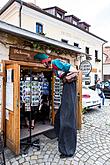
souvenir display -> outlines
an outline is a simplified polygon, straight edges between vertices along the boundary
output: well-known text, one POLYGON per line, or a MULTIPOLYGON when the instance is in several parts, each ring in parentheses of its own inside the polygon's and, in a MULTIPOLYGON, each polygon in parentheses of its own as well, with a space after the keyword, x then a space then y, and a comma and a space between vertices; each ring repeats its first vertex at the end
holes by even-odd
POLYGON ((49 83, 45 77, 43 81, 42 91, 44 95, 49 95, 49 83))
POLYGON ((32 75, 32 76, 32 80, 30 80, 31 77, 30 77, 26 75, 24 78, 24 81, 22 77, 21 79, 20 84, 20 100, 21 98, 20 104, 21 102, 20 106, 22 107, 23 102, 25 105, 25 111, 30 111, 30 106, 39 106, 40 102, 41 102, 41 98, 43 94, 48 95, 49 95, 49 83, 47 79, 48 78, 45 78, 43 73, 37 73, 36 75, 32 75))
MULTIPOLYGON (((42 95, 49 95, 49 83, 46 77, 45 78, 43 73, 37 73, 36 75, 32 75, 32 79, 30 82, 30 77, 27 75, 23 77, 25 78, 21 78, 20 85, 20 96, 21 102, 20 100, 20 104, 21 108, 23 103, 25 104, 25 111, 30 111, 30 105, 33 106, 39 106, 41 102, 41 99, 42 95)), ((61 98, 63 85, 62 80, 57 77, 55 78, 54 89, 54 108, 57 109, 58 109, 61 103, 61 98)))
POLYGON ((55 78, 54 89, 54 107, 56 110, 60 108, 59 107, 61 103, 61 99, 63 86, 62 80, 57 77, 55 78))

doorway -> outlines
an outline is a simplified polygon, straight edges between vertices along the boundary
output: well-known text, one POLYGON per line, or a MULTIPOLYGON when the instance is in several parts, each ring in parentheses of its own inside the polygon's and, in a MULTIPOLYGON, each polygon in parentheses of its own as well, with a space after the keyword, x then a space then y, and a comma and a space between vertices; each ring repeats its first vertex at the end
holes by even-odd
POLYGON ((37 135, 48 130, 53 129, 53 121, 52 113, 53 115, 52 108, 53 105, 52 100, 53 95, 52 92, 52 71, 45 71, 47 70, 29 68, 21 67, 20 70, 20 139, 22 140, 29 137, 29 133, 30 121, 31 123, 32 136, 37 135), (31 116, 31 122, 30 119, 30 114, 31 116))

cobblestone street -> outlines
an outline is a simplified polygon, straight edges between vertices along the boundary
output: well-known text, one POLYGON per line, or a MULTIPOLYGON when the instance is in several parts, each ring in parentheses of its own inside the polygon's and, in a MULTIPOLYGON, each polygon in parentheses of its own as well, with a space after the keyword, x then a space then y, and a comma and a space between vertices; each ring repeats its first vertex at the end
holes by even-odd
POLYGON ((110 111, 109 104, 107 101, 106 104, 102 109, 95 110, 91 110, 84 114, 84 121, 82 125, 82 130, 78 131, 78 137, 77 148, 76 153, 74 157, 65 159, 61 159, 59 158, 59 154, 57 146, 57 140, 55 139, 52 140, 42 135, 39 136, 41 144, 41 150, 37 152, 36 148, 31 148, 28 150, 28 154, 24 155, 14 156, 7 148, 5 151, 7 165, 19 165, 17 164, 24 165, 74 165, 110 165, 110 111))

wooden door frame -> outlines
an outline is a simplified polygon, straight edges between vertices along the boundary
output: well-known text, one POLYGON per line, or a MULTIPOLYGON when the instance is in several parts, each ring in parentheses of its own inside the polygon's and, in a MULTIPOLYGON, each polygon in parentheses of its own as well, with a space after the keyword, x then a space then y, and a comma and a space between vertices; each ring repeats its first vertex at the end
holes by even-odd
MULTIPOLYGON (((6 106, 6 66, 10 65, 8 66, 13 65, 15 67, 19 67, 19 73, 17 73, 13 76, 16 76, 16 79, 18 80, 16 83, 19 83, 17 84, 18 90, 17 88, 18 92, 16 92, 17 101, 18 100, 19 100, 18 103, 13 103, 15 108, 16 104, 18 104, 19 108, 20 106, 20 90, 19 92, 20 88, 20 79, 19 81, 18 78, 17 77, 21 77, 19 76, 21 75, 17 76, 18 75, 16 74, 20 74, 20 70, 21 67, 28 68, 37 69, 43 71, 50 71, 53 69, 49 68, 51 69, 46 69, 42 64, 30 63, 27 64, 27 62, 16 61, 6 60, 2 60, 3 66, 4 64, 4 68, 3 73, 4 73, 3 88, 3 102, 2 106, 3 114, 3 119, 2 123, 5 136, 6 134, 6 110, 5 112, 6 106)), ((20 153, 20 130, 18 130, 18 133, 17 131, 19 139, 17 140, 16 138, 16 141, 19 141, 19 142, 17 142, 16 151, 18 147, 18 151, 15 153, 18 155, 20 153)), ((53 122, 54 114, 53 101, 52 104, 52 124, 53 122)), ((18 115, 16 115, 17 119, 16 117, 17 124, 21 125, 20 124, 20 114, 18 118, 18 115)), ((5 145, 6 143, 6 135, 5 137, 5 145)), ((52 90, 53 92, 53 88, 52 86, 52 90)), ((13 151, 13 148, 12 149, 13 151)))

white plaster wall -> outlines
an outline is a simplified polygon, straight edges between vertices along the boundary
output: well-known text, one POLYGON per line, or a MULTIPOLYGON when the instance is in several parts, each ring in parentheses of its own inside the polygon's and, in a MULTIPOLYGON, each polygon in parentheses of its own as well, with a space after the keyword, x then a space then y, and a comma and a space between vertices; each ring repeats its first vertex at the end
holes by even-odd
POLYGON ((57 40, 61 41, 61 39, 65 39, 68 40, 68 44, 72 45, 75 43, 73 42, 79 43, 79 47, 81 48, 82 52, 85 52, 85 46, 90 47, 90 54, 93 54, 94 52, 94 50, 98 50, 102 48, 99 46, 101 46, 103 42, 95 37, 75 27, 63 22, 48 16, 38 12, 31 9, 26 8, 28 7, 23 7, 22 12, 22 28, 26 29, 30 31, 36 32, 36 22, 43 24, 44 33, 46 33, 46 36, 57 40))
POLYGON ((19 26, 19 11, 20 5, 16 2, 10 6, 1 16, 0 14, 0 20, 1 20, 10 24, 17 26, 19 26))
POLYGON ((103 71, 104 75, 110 75, 110 64, 104 64, 103 67, 103 71))

